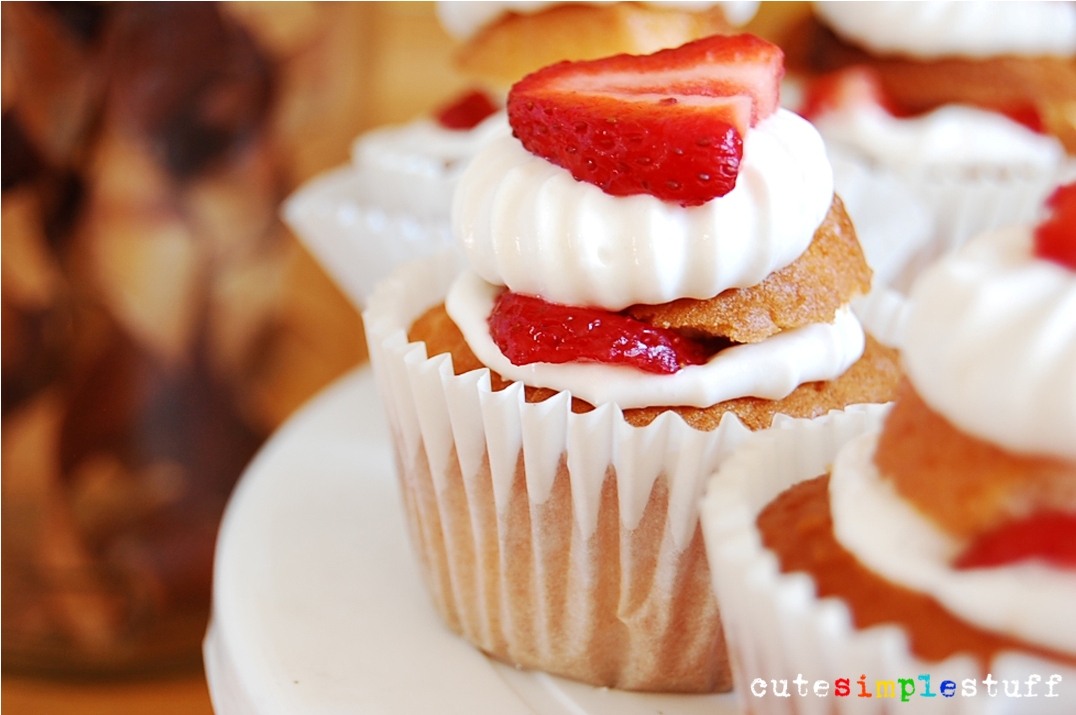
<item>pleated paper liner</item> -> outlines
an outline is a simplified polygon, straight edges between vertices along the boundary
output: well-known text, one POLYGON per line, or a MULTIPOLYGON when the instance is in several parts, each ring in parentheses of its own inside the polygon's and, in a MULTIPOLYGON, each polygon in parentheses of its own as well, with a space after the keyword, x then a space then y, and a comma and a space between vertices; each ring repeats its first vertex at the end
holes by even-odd
POLYGON ((730 414, 711 432, 696 431, 669 412, 642 429, 626 423, 618 407, 606 404, 587 414, 572 414, 568 392, 538 403, 526 403, 521 384, 493 392, 488 369, 455 376, 449 355, 427 357, 424 344, 407 342, 406 330, 422 312, 441 302, 457 270, 450 262, 434 258, 405 266, 376 291, 364 316, 373 365, 394 438, 407 516, 434 603, 450 627, 499 660, 599 685, 644 691, 703 692, 727 690, 731 685, 719 618, 703 549, 697 506, 706 477, 751 432, 730 414))

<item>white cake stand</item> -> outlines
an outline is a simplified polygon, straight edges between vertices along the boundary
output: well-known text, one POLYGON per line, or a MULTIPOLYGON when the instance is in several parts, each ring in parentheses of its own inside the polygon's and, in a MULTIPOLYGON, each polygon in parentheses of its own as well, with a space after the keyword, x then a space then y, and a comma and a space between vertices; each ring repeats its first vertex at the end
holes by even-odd
POLYGON ((301 410, 262 449, 236 488, 222 523, 216 554, 212 621, 203 647, 206 671, 216 715, 427 715, 704 715, 730 715, 738 711, 735 696, 676 696, 639 694, 595 688, 538 673, 517 670, 489 659, 443 627, 428 600, 407 541, 388 437, 369 367, 348 374, 301 410))

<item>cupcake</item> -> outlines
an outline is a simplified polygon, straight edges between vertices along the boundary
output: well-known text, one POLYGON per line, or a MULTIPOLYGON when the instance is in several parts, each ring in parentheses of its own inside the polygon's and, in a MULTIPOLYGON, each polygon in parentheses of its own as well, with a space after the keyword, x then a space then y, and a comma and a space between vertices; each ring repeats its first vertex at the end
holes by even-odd
POLYGON ((942 712, 1072 712, 1076 704, 1076 618, 1076 373, 1076 185, 1068 185, 1052 197, 1053 216, 1037 227, 1011 227, 986 234, 926 271, 913 289, 903 357, 908 377, 895 404, 770 431, 730 458, 713 480, 702 507, 708 549, 737 684, 753 712, 812 712, 875 697, 872 712, 904 712, 907 701, 942 712))
POLYGON ((451 260, 433 259, 406 266, 377 288, 364 315, 370 354, 393 435, 406 512, 432 599, 448 626, 497 659, 602 686, 662 692, 709 692, 729 689, 730 675, 699 528, 697 502, 705 478, 744 437, 790 416, 810 419, 852 404, 890 400, 899 375, 894 353, 865 336, 847 303, 868 288, 871 277, 839 199, 834 196, 822 141, 808 122, 778 106, 781 51, 756 37, 712 37, 651 55, 555 64, 520 81, 509 94, 508 113, 513 131, 491 141, 462 176, 453 205, 453 232, 467 264, 462 272, 451 260))
POLYGON ((1066 153, 1065 143, 1076 152, 1076 124, 1076 6, 1069 3, 1027 3, 957 2, 895 3, 821 2, 794 51, 801 73, 811 77, 802 111, 821 131, 835 167, 835 184, 840 194, 861 197, 848 207, 876 276, 876 293, 858 310, 868 328, 885 334, 877 320, 900 321, 886 306, 901 308, 908 288, 922 269, 975 235, 1003 225, 1030 222, 1053 186, 1076 176, 1076 164, 1066 153), (893 237, 892 225, 905 227, 903 236, 893 237))
POLYGON ((886 93, 903 114, 921 114, 952 104, 977 107, 1006 114, 1060 137, 1071 150, 1076 152, 1076 118, 1072 115, 1076 94, 1076 8, 1065 2, 1023 2, 1018 4, 987 2, 815 2, 815 20, 804 32, 795 53, 800 67, 818 75, 858 65, 874 68, 886 93))
POLYGON ((727 34, 751 20, 759 4, 752 0, 727 0, 723 2, 439 2, 437 9, 442 25, 460 44, 455 60, 461 71, 486 85, 506 87, 531 72, 558 61, 593 59, 620 53, 647 54, 715 34, 727 34))

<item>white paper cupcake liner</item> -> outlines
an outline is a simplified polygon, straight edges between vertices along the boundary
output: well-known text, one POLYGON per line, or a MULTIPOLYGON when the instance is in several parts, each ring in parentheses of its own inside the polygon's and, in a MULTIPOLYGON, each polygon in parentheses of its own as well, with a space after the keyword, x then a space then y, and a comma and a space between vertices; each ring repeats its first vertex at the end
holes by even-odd
POLYGON ((856 436, 880 428, 888 407, 871 405, 853 408, 812 421, 791 421, 751 437, 722 467, 710 482, 701 508, 704 534, 716 592, 723 617, 735 685, 747 710, 758 715, 818 713, 876 714, 880 713, 1055 714, 1076 712, 1076 669, 1019 653, 1007 653, 995 659, 988 670, 999 683, 996 697, 989 697, 977 664, 969 656, 954 657, 940 663, 928 663, 912 655, 904 631, 894 625, 855 629, 848 607, 837 598, 818 599, 811 576, 801 573, 781 574, 776 556, 763 547, 756 523, 757 515, 776 496, 795 483, 827 473, 841 446, 856 436), (868 692, 875 693, 875 680, 915 679, 916 693, 906 702, 896 699, 856 698, 859 677, 865 676, 868 692), (1004 696, 1002 681, 1021 680, 1020 693, 1027 693, 1026 681, 1033 674, 1042 676, 1035 698, 1004 696), (954 697, 923 697, 919 675, 931 675, 932 691, 936 693, 942 680, 952 680, 958 685, 954 697), (849 678, 854 694, 850 697, 834 697, 833 690, 837 678, 849 678), (1046 698, 1045 680, 1054 673, 1063 676, 1055 698, 1046 698), (819 697, 812 692, 815 681, 829 681, 829 696, 819 697), (962 696, 962 680, 976 680, 976 696, 962 696), (789 697, 775 697, 773 681, 787 681, 789 697), (759 698, 750 689, 758 678, 766 682, 765 694, 759 698), (794 681, 800 674, 808 682, 806 695, 800 695, 794 681))
MULTIPOLYGON (((440 214, 426 210, 407 210, 406 206, 393 206, 371 188, 377 178, 362 174, 350 164, 316 177, 302 187, 286 201, 283 207, 283 217, 302 242, 352 302, 360 309, 364 308, 374 287, 398 265, 418 257, 441 253, 454 247, 446 210, 440 214)), ((448 198, 442 198, 439 203, 448 204, 448 198)), ((408 198, 405 192, 397 203, 408 198)), ((437 187, 424 186, 427 191, 437 187)))
POLYGON ((457 271, 451 262, 435 257, 403 266, 375 292, 364 315, 371 359, 394 438, 405 504, 433 599, 449 626, 500 659, 594 683, 638 690, 707 691, 728 686, 727 665, 698 522, 698 502, 706 477, 751 432, 731 413, 712 432, 695 431, 670 411, 642 429, 626 423, 618 407, 606 404, 586 414, 571 413, 571 396, 564 392, 540 403, 527 403, 519 383, 495 393, 486 369, 455 376, 448 354, 427 358, 424 343, 408 343, 405 330, 427 309, 440 303, 457 271))

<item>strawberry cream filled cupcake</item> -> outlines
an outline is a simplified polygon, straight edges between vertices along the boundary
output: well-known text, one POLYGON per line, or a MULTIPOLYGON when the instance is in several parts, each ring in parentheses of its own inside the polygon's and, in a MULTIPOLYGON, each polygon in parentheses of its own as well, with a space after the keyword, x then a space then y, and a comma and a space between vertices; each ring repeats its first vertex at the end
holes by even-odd
POLYGON ((437 11, 442 27, 461 44, 455 57, 458 68, 465 74, 489 86, 507 87, 525 75, 557 61, 593 59, 620 53, 647 54, 715 34, 727 34, 751 20, 760 4, 755 0, 635 2, 559 2, 521 0, 501 2, 438 2, 437 11))
POLYGON ((753 713, 815 712, 862 704, 861 698, 894 698, 874 701, 871 712, 904 712, 913 699, 919 712, 1071 713, 1076 706, 1076 366, 1076 185, 1067 185, 1051 198, 1052 216, 1039 226, 1002 229, 982 236, 927 271, 913 289, 903 356, 908 377, 893 408, 834 415, 796 429, 772 430, 730 458, 711 483, 703 508, 706 539, 736 678, 753 713))
POLYGON ((730 688, 729 671, 698 524, 697 502, 704 479, 743 437, 786 416, 812 418, 848 404, 888 401, 899 377, 893 354, 866 337, 847 304, 869 286, 870 274, 832 184, 821 139, 807 121, 777 107, 783 56, 772 44, 746 35, 709 38, 657 54, 553 65, 520 81, 509 94, 508 113, 515 135, 503 134, 477 156, 460 181, 453 208, 453 231, 469 264, 461 273, 451 261, 431 260, 407 266, 378 287, 364 315, 370 353, 394 437, 406 510, 434 603, 449 626, 498 659, 599 685, 649 691, 708 692, 730 688))
POLYGON ((1005 225, 1031 222, 1051 188, 1076 176, 1076 166, 1065 150, 1076 151, 1076 4, 1059 2, 1000 3, 996 2, 816 2, 816 17, 806 35, 799 65, 813 75, 802 111, 822 133, 835 169, 835 186, 847 204, 876 277, 875 296, 855 306, 868 327, 885 339, 892 331, 885 324, 895 322, 898 344, 900 313, 906 291, 923 268, 979 233, 1005 225), (885 210, 898 202, 900 209, 885 210))

